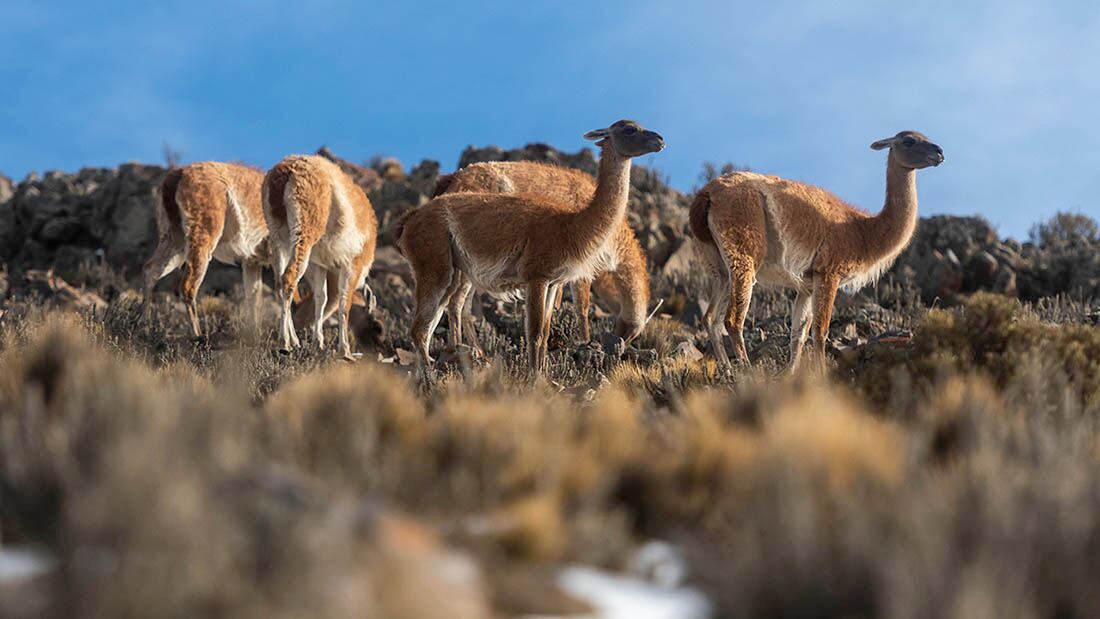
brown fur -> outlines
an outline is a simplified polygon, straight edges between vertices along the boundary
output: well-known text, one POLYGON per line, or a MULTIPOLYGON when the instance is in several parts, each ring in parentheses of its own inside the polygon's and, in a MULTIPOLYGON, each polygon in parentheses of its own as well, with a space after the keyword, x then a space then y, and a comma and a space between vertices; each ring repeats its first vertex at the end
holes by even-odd
POLYGON ((526 330, 529 363, 534 370, 543 370, 546 359, 546 341, 552 304, 562 283, 593 276, 599 265, 595 263, 623 222, 629 190, 630 158, 663 149, 664 139, 630 121, 619 121, 610 127, 587 133, 586 138, 597 140, 601 150, 598 182, 593 196, 582 210, 546 195, 485 193, 445 193, 407 217, 398 245, 413 267, 417 302, 411 334, 418 353, 421 370, 426 373, 432 362, 428 352, 431 334, 453 296, 472 285, 489 292, 509 293, 522 287, 526 292, 526 330))
POLYGON ((691 204, 689 212, 689 223, 690 229, 695 238, 706 243, 713 243, 713 238, 710 232, 707 220, 710 208, 710 193, 704 187, 696 195, 691 204))
MULTIPOLYGON (((595 180, 587 173, 574 169, 532 162, 492 162, 472 164, 441 181, 435 190, 447 193, 468 192, 537 194, 546 196, 562 204, 572 205, 574 211, 581 211, 591 200, 596 188, 595 180)), ((616 332, 628 339, 635 338, 644 326, 650 292, 645 255, 633 232, 624 218, 613 240, 613 253, 617 260, 616 269, 600 270, 595 277, 603 284, 595 288, 602 304, 618 316, 616 332)), ((591 280, 582 279, 572 282, 582 337, 586 341, 590 338, 589 319, 589 294, 593 284, 591 280)), ((453 343, 461 341, 461 333, 452 333, 453 343)))
POLYGON ((160 187, 161 203, 156 213, 159 244, 145 267, 144 284, 147 317, 151 316, 152 298, 156 282, 182 264, 186 267, 181 286, 181 293, 187 306, 193 333, 197 338, 201 333, 197 305, 197 295, 211 258, 228 263, 242 262, 246 295, 252 308, 253 320, 258 321, 261 283, 260 278, 262 266, 268 259, 266 246, 267 228, 262 212, 261 199, 262 173, 248 166, 215 162, 202 162, 169 171, 160 187))
POLYGON ((361 187, 335 164, 322 156, 291 155, 279 162, 266 175, 263 187, 263 207, 271 232, 271 243, 277 278, 277 289, 283 309, 282 328, 283 347, 290 348, 299 344, 292 321, 291 304, 298 283, 303 276, 308 277, 315 306, 313 330, 318 345, 324 345, 322 322, 339 308, 339 340, 344 357, 352 357, 347 325, 352 290, 362 285, 373 261, 377 237, 377 221, 372 205, 361 187))
POLYGON ((455 178, 455 174, 447 174, 439 177, 436 184, 431 197, 434 198, 447 192, 455 178))
POLYGON ((184 168, 172 168, 166 174, 160 186, 161 202, 161 206, 169 223, 175 225, 181 225, 179 208, 176 203, 176 193, 178 185, 183 175, 184 168))
POLYGON ((811 185, 753 173, 737 172, 720 177, 705 185, 691 206, 691 229, 715 279, 705 320, 716 356, 725 364, 729 362, 718 331, 723 325, 733 341, 734 350, 741 362, 748 362, 742 331, 755 282, 791 288, 798 292, 792 310, 791 367, 797 366, 805 340, 812 327, 815 351, 819 360, 824 360, 825 342, 838 287, 857 288, 877 278, 907 245, 915 229, 917 213, 915 170, 942 162, 942 150, 921 134, 903 131, 892 138, 874 143, 873 148, 892 148, 888 159, 886 204, 876 217, 853 207, 827 191, 811 185))
POLYGON ((287 219, 284 201, 286 185, 290 178, 290 166, 276 164, 266 175, 264 183, 265 207, 265 213, 270 217, 274 224, 285 227, 287 219))

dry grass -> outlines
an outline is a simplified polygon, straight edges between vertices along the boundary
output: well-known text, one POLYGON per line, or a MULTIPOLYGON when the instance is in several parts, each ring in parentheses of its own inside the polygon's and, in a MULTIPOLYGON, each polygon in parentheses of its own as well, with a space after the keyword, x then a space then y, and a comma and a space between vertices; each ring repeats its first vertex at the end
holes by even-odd
POLYGON ((899 353, 886 351, 871 363, 855 368, 856 383, 875 400, 886 402, 901 376, 918 389, 926 389, 944 378, 960 374, 978 373, 989 377, 997 388, 1030 402, 1033 407, 1044 410, 1072 408, 1077 412, 1096 409, 1100 404, 1100 328, 1083 324, 1056 324, 1041 320, 1036 313, 1005 297, 985 293, 975 295, 960 308, 953 310, 932 310, 919 324, 912 348, 899 353), (1052 398, 1043 403, 1037 398, 1052 398))
MULTIPOLYGON (((933 311, 914 319, 916 336, 906 349, 874 348, 831 378, 774 378, 768 368, 720 374, 712 362, 662 358, 653 365, 568 365, 560 351, 553 380, 530 380, 504 359, 505 337, 492 364, 445 377, 425 395, 402 368, 366 360, 349 366, 318 352, 273 355, 267 340, 241 341, 239 319, 225 298, 204 302, 210 338, 197 342, 166 333, 182 333, 182 315, 159 308, 170 329, 148 330, 133 299, 122 296, 102 316, 56 314, 28 305, 0 317, 0 527, 4 543, 39 543, 59 559, 60 569, 38 584, 46 609, 26 616, 274 616, 483 617, 531 612, 544 603, 525 598, 525 578, 567 561, 619 568, 640 542, 660 536, 686 549, 692 576, 727 617, 1087 617, 1100 615, 1100 595, 1091 582, 1100 565, 1100 337, 1094 327, 1046 322, 1035 311, 998 297, 977 296, 955 311, 933 311)), ((651 325, 639 344, 660 349, 699 335, 666 319, 651 325)))

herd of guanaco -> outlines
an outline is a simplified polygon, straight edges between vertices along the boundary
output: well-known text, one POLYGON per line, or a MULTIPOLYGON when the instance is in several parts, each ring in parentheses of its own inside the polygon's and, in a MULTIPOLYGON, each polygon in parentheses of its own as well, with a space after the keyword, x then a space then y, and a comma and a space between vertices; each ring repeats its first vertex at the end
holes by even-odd
MULTIPOLYGON (((643 332, 649 317, 650 292, 645 254, 626 220, 632 158, 664 150, 664 137, 630 120, 622 120, 583 135, 600 149, 597 178, 576 170, 531 162, 477 163, 440 178, 431 200, 398 221, 393 242, 411 266, 415 284, 415 308, 410 332, 422 377, 431 376, 431 336, 446 311, 451 344, 461 344, 463 311, 472 292, 522 296, 525 303, 525 329, 529 366, 536 372, 545 371, 551 319, 566 283, 572 288, 583 338, 589 339, 588 313, 592 290, 616 317, 614 332, 628 342, 643 332)), ((150 315, 156 282, 183 265, 181 290, 194 336, 202 335, 196 297, 211 259, 242 265, 244 292, 253 323, 259 325, 264 265, 275 270, 275 293, 281 309, 279 335, 284 350, 300 346, 291 311, 300 280, 306 278, 312 293, 311 332, 315 345, 324 347, 323 322, 337 313, 339 349, 346 359, 354 359, 348 333, 348 316, 356 291, 374 299, 365 280, 373 262, 378 233, 375 212, 363 189, 335 164, 321 156, 291 155, 264 174, 244 165, 204 162, 170 170, 161 185, 156 218, 159 242, 144 271, 145 312, 150 315)), ((888 150, 885 206, 876 216, 857 209, 827 191, 811 185, 750 172, 732 172, 712 180, 699 190, 690 207, 690 230, 700 256, 712 279, 704 320, 713 353, 723 366, 730 367, 723 331, 740 363, 749 363, 742 330, 756 283, 794 289, 791 317, 790 368, 799 367, 805 342, 812 330, 814 358, 821 363, 837 290, 855 290, 878 279, 910 241, 917 223, 916 170, 944 162, 943 150, 919 132, 904 131, 870 145, 875 150, 888 150)))

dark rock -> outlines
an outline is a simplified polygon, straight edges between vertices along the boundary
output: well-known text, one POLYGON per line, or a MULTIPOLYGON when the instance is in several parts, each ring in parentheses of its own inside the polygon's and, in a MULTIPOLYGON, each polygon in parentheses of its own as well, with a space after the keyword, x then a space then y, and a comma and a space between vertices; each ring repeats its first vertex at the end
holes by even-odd
POLYGON ((421 192, 408 183, 385 182, 381 187, 368 194, 377 216, 380 233, 380 244, 392 244, 392 234, 395 225, 405 213, 426 203, 429 195, 421 192))
POLYGON ((610 359, 598 344, 593 342, 589 342, 575 348, 571 354, 572 360, 579 366, 587 367, 604 368, 608 366, 610 359))
POLYGON ((39 238, 49 243, 63 243, 71 241, 75 239, 82 229, 81 222, 74 216, 62 215, 45 221, 39 233, 39 238))
POLYGON ((921 220, 913 240, 884 279, 908 287, 917 288, 923 301, 930 304, 935 298, 951 304, 961 295, 984 290, 1015 296, 1030 301, 1059 294, 1066 294, 1087 298, 1100 295, 1100 241, 1095 233, 1096 222, 1082 215, 1060 214, 1035 228, 1032 242, 1020 242, 1012 239, 1000 240, 988 222, 978 217, 937 216, 921 220))
POLYGON ((101 220, 108 225, 100 234, 101 246, 105 248, 108 262, 120 266, 125 275, 140 274, 142 264, 155 248, 156 234, 154 209, 156 190, 165 173, 163 168, 138 164, 125 164, 119 167, 118 191, 113 202, 109 201, 96 205, 96 210, 104 216, 101 220))
POLYGON ((394 158, 385 158, 380 161, 376 170, 380 175, 384 182, 398 183, 402 183, 406 182, 407 178, 404 168, 400 161, 394 158))
POLYGON ((432 160, 422 160, 409 174, 407 180, 410 185, 413 189, 422 194, 429 196, 433 193, 440 174, 440 165, 438 161, 432 160))
POLYGON ((703 266, 701 262, 696 256, 694 248, 694 243, 685 240, 681 244, 666 261, 660 270, 667 275, 674 273, 688 273, 693 269, 699 268, 703 266))
POLYGON ((991 288, 997 292, 1010 296, 1018 296, 1017 276, 1014 270, 1006 266, 999 268, 991 288))
POLYGON ((575 153, 567 153, 542 143, 532 143, 521 148, 506 151, 496 146, 491 146, 480 148, 469 146, 461 154, 458 165, 459 169, 473 163, 495 161, 531 161, 554 164, 579 169, 595 176, 598 165, 596 157, 591 149, 585 148, 575 153))
POLYGON ((52 268, 62 277, 76 282, 82 270, 96 264, 99 260, 93 248, 76 245, 62 245, 53 255, 52 268))
POLYGON ((74 174, 51 171, 40 179, 32 174, 16 188, 13 198, 0 209, 0 255, 18 268, 47 268, 58 263, 66 269, 75 266, 76 258, 82 260, 97 248, 103 248, 108 265, 127 275, 135 276, 152 249, 155 240, 153 212, 156 188, 164 174, 162 167, 126 164, 116 169, 84 169, 74 174))
POLYGON ((674 358, 683 357, 695 361, 702 359, 704 355, 694 344, 692 341, 685 340, 678 343, 671 351, 670 356, 674 358))
POLYGON ((991 290, 998 274, 999 262, 989 251, 981 250, 971 255, 967 260, 964 268, 965 272, 964 279, 964 289, 968 291, 979 290, 991 290))
POLYGON ((241 272, 239 267, 235 265, 229 265, 215 260, 210 263, 200 291, 204 293, 228 293, 241 283, 241 272))
MULTIPOLYGON (((918 296, 925 303, 953 304, 968 294, 985 289, 1029 301, 1061 294, 1087 299, 1100 297, 1100 227, 1083 215, 1061 214, 1038 226, 1029 242, 998 239, 995 230, 983 218, 940 216, 922 219, 912 242, 873 293, 863 295, 891 309, 900 309, 918 296)), ((74 173, 51 171, 41 176, 32 173, 15 186, 0 175, 0 258, 16 276, 27 269, 56 267, 66 277, 77 273, 83 264, 102 260, 132 285, 138 282, 142 266, 155 245, 154 207, 164 168, 131 163, 114 168, 87 168, 74 173)), ((659 173, 640 165, 632 169, 628 220, 647 255, 656 295, 665 298, 664 312, 698 328, 702 314, 699 296, 710 277, 701 270, 686 228, 689 198, 669 186, 659 173)), ((439 163, 425 160, 406 173, 397 162, 379 162, 380 171, 343 160, 324 147, 317 152, 335 162, 368 191, 380 223, 376 282, 388 282, 402 291, 401 296, 408 303, 409 272, 405 259, 388 251, 395 223, 407 212, 426 203, 439 177, 439 163)), ((460 166, 479 161, 540 161, 596 173, 597 155, 588 148, 570 154, 540 143, 517 149, 467 147, 460 159, 460 166)), ((512 303, 505 309, 491 303, 484 305, 485 318, 497 333, 514 339, 522 336, 522 314, 512 303)), ((239 270, 213 263, 203 288, 225 291, 239 284, 239 270)), ((867 315, 848 316, 864 337, 895 318, 867 315)))
POLYGON ((387 337, 386 321, 370 311, 366 304, 355 303, 349 313, 349 330, 361 349, 372 350, 380 350, 384 348, 387 337))
POLYGON ((16 224, 16 212, 13 203, 10 201, 0 205, 0 260, 8 261, 11 258, 18 252, 21 241, 19 237, 19 229, 16 224))
POLYGON ((610 332, 603 332, 600 336, 601 347, 605 354, 615 359, 621 358, 626 349, 626 343, 622 338, 610 332))
POLYGON ((651 365, 657 362, 658 358, 658 352, 654 349, 642 349, 637 351, 635 362, 643 366, 651 365))
POLYGON ((337 156, 326 146, 321 146, 316 153, 316 154, 334 162, 358 184, 360 185, 367 194, 380 188, 383 183, 383 177, 376 171, 369 167, 358 165, 337 156))
MULTIPOLYGON (((683 293, 677 295, 682 301, 682 306, 674 313, 678 315, 680 321, 688 325, 697 326, 701 326, 703 322, 704 311, 698 299, 693 296, 689 296, 683 293)), ((675 304, 672 304, 669 309, 674 309, 675 304)))

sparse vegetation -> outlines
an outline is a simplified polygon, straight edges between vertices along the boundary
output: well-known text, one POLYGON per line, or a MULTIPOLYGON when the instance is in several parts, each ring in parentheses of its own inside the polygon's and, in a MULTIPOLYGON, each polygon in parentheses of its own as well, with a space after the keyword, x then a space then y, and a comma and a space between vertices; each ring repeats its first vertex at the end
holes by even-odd
MULTIPOLYGON (((366 361, 349 366, 317 352, 274 355, 271 340, 239 341, 242 322, 231 298, 209 297, 202 308, 209 340, 187 340, 182 312, 159 305, 149 332, 134 293, 124 293, 102 313, 58 314, 35 300, 9 304, 0 321, 0 528, 5 542, 47 547, 62 567, 34 583, 33 603, 47 615, 295 615, 334 617, 369 608, 368 616, 489 616, 491 605, 517 615, 547 604, 530 591, 530 579, 565 561, 620 568, 640 542, 656 536, 685 548, 692 580, 706 591, 722 616, 1005 616, 1092 616, 1100 611, 1100 597, 1090 581, 1100 562, 1100 336, 1092 325, 1043 321, 1043 310, 993 295, 976 295, 958 309, 932 311, 914 320, 913 342, 901 348, 869 345, 851 366, 841 360, 831 380, 771 377, 782 360, 733 374, 719 372, 713 361, 665 354, 699 334, 665 318, 648 328, 639 345, 663 351, 656 362, 583 366, 559 350, 548 381, 532 382, 502 360, 447 377, 423 395, 404 366, 366 361), (457 547, 472 557, 483 573, 446 571, 457 547)), ((1088 310, 1069 301, 1055 314, 1080 317, 1088 310)), ((499 343, 495 355, 518 355, 519 345, 499 343)))
MULTIPOLYGON (((352 329, 364 358, 350 365, 307 345, 288 354, 275 353, 275 305, 268 290, 264 330, 248 329, 239 274, 228 271, 199 298, 203 338, 193 339, 173 281, 164 281, 147 320, 132 273, 111 263, 118 250, 105 235, 105 258, 91 250, 44 253, 41 238, 8 257, 0 281, 0 549, 33 547, 55 563, 46 574, 14 583, 0 580, 0 616, 151 616, 479 618, 585 613, 585 605, 557 588, 554 569, 576 563, 627 571, 639 547, 656 537, 684 552, 688 581, 715 603, 715 617, 1100 617, 1100 596, 1092 582, 1100 563, 1100 312, 1096 297, 1098 242, 1090 220, 1061 216, 1037 229, 1033 243, 1000 242, 981 220, 925 220, 912 248, 879 286, 837 300, 830 336, 832 366, 827 376, 787 375, 790 295, 762 289, 750 306, 744 337, 754 366, 722 370, 716 365, 701 323, 706 279, 698 269, 665 269, 669 256, 681 250, 687 200, 648 175, 635 181, 630 217, 650 261, 653 295, 665 304, 630 347, 601 336, 612 328, 612 317, 595 317, 592 342, 576 344, 579 327, 568 303, 554 318, 546 377, 532 380, 525 369, 522 311, 516 303, 481 297, 473 311, 483 356, 447 347, 442 329, 431 335, 441 375, 428 387, 412 378, 411 286, 399 257, 383 243, 370 281, 379 309, 354 308, 352 329), (57 262, 54 273, 32 269, 57 262)), ((385 179, 365 168, 348 168, 376 187, 377 204, 415 205, 434 183, 431 169, 385 179)), ((134 165, 122 177, 155 179, 157 171, 134 165)), ((38 203, 18 200, 17 213, 39 214, 38 203)), ((555 161, 556 150, 532 146, 526 150, 555 161)), ((88 173, 89 182, 109 182, 108 172, 88 173)), ((379 208, 386 222, 405 206, 379 208)))

